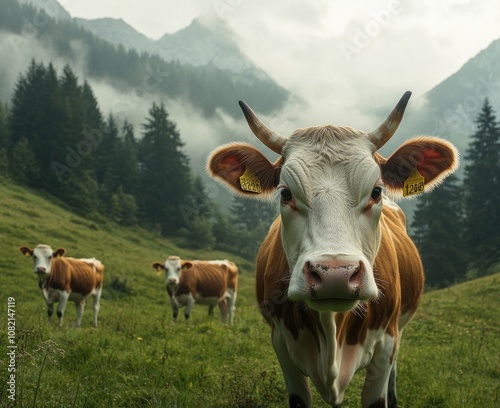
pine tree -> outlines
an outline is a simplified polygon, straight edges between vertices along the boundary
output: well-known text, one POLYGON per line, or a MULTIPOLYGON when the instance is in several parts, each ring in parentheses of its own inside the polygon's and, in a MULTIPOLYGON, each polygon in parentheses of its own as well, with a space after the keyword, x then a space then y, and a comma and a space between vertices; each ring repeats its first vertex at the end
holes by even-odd
POLYGON ((232 226, 238 231, 233 243, 235 251, 248 259, 254 259, 263 240, 271 224, 276 217, 277 213, 275 206, 268 202, 260 201, 247 198, 234 196, 230 209, 232 226))
POLYGON ((413 237, 421 255, 426 277, 426 283, 433 287, 446 287, 464 279, 467 269, 467 260, 464 249, 463 207, 462 190, 455 175, 451 175, 438 189, 419 197, 414 215, 412 226, 414 232, 413 237))
POLYGON ((500 127, 496 120, 495 114, 487 98, 476 120, 477 129, 466 152, 466 161, 464 185, 465 195, 466 233, 468 241, 468 252, 470 256, 471 265, 476 268, 478 275, 484 275, 488 273, 491 267, 500 261, 500 211, 499 207, 500 199, 500 127))
POLYGON ((83 91, 76 76, 68 65, 65 65, 59 81, 60 98, 63 103, 63 110, 59 119, 50 117, 48 122, 52 123, 58 120, 62 130, 56 134, 52 148, 54 160, 67 166, 65 174, 58 173, 58 183, 54 183, 57 188, 49 190, 80 213, 86 213, 96 210, 99 204, 98 186, 94 178, 92 162, 92 158, 95 153, 95 144, 85 136, 84 130, 86 126, 85 121, 83 91))
POLYGON ((143 126, 144 136, 140 143, 139 154, 141 172, 140 176, 139 205, 142 218, 152 225, 160 225, 162 235, 172 235, 187 224, 180 211, 181 206, 189 202, 189 198, 191 191, 191 181, 188 157, 182 150, 183 144, 175 124, 168 118, 168 114, 163 104, 159 106, 153 103, 146 122, 143 126))
POLYGON ((233 200, 230 209, 233 221, 237 227, 247 230, 251 230, 261 223, 266 225, 269 227, 277 215, 277 212, 274 205, 269 202, 251 199, 245 197, 233 196, 233 200))
MULTIPOLYGON (((18 173, 17 163, 14 159, 13 150, 22 141, 30 146, 30 153, 22 154, 23 155, 29 154, 35 162, 36 166, 39 166, 38 161, 39 157, 43 155, 48 158, 47 144, 43 145, 43 139, 40 135, 40 132, 43 128, 41 121, 44 111, 43 103, 40 96, 44 96, 44 84, 46 77, 46 70, 43 64, 37 64, 33 59, 25 76, 21 74, 15 87, 12 99, 9 126, 10 140, 8 144, 9 152, 9 168, 12 175, 12 171, 17 172, 15 179, 19 181, 22 179, 29 185, 34 186, 40 185, 41 179, 39 173, 29 177, 21 177, 18 173)), ((17 149, 23 151, 26 149, 20 145, 17 149)))
POLYGON ((119 181, 119 183, 125 194, 135 195, 137 192, 138 176, 139 167, 138 162, 138 148, 136 139, 135 139, 133 126, 129 123, 125 121, 121 129, 121 134, 118 139, 115 151, 116 161, 115 160, 116 171, 119 181))
POLYGON ((31 185, 33 180, 38 177, 39 171, 32 148, 26 138, 23 138, 11 149, 9 171, 10 177, 15 181, 21 184, 31 185))

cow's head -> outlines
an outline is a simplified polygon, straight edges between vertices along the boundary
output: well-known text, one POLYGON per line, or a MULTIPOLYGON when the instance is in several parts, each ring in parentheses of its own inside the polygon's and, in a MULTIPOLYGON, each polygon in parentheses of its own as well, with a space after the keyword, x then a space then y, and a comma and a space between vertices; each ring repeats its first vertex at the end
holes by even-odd
POLYGON ((273 164, 253 146, 243 143, 233 143, 217 148, 208 159, 208 171, 212 177, 221 180, 233 190, 248 197, 263 198, 277 191, 280 202, 282 243, 290 269, 289 299, 305 301, 311 308, 318 310, 348 310, 356 306, 359 301, 375 299, 379 294, 373 273, 373 264, 379 247, 381 235, 379 223, 383 202, 389 196, 402 196, 406 181, 416 168, 425 180, 425 191, 430 190, 458 167, 458 153, 452 144, 434 137, 418 137, 403 144, 387 160, 377 153, 395 132, 401 120, 411 93, 407 91, 386 120, 374 131, 369 133, 348 127, 324 126, 296 130, 290 137, 286 138, 269 129, 244 102, 240 101, 240 106, 253 133, 269 148, 281 156, 273 164))
POLYGON ((174 287, 179 284, 180 278, 181 270, 186 267, 185 263, 183 264, 181 259, 177 256, 169 256, 163 264, 156 262, 152 265, 157 271, 164 270, 167 285, 174 287))
POLYGON ((19 248, 21 252, 25 256, 33 258, 34 266, 34 272, 40 276, 44 276, 50 274, 51 269, 52 259, 64 256, 67 251, 63 248, 59 248, 54 252, 51 247, 47 245, 40 244, 33 249, 26 246, 22 246, 19 248))

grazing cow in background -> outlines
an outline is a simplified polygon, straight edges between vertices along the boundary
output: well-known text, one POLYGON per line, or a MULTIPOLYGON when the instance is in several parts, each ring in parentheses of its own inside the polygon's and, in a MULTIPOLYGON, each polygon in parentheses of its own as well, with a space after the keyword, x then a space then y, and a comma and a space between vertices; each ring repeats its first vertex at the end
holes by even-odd
POLYGON ((26 256, 32 256, 34 264, 34 272, 39 276, 39 285, 43 292, 44 297, 47 303, 49 322, 53 312, 53 303, 58 301, 57 313, 61 327, 66 307, 68 301, 74 301, 77 312, 76 326, 80 326, 85 304, 85 299, 91 295, 93 296, 93 309, 94 313, 93 326, 97 326, 98 315, 102 290, 104 266, 100 261, 94 258, 84 259, 79 259, 64 257, 66 251, 63 247, 54 251, 47 245, 39 245, 33 249, 22 245, 19 250, 26 256))
POLYGON ((406 232, 404 212, 389 198, 431 190, 458 167, 458 152, 452 144, 434 137, 417 137, 404 143, 387 159, 376 152, 393 136, 401 120, 411 93, 407 92, 379 128, 370 133, 347 127, 324 126, 299 129, 286 138, 269 129, 244 102, 239 102, 251 130, 265 145, 281 156, 272 164, 253 146, 243 143, 232 143, 218 148, 209 157, 208 170, 212 177, 221 180, 239 194, 254 198, 268 197, 277 190, 280 200, 280 216, 272 225, 262 245, 256 261, 257 298, 262 313, 272 328, 272 342, 283 372, 291 407, 311 407, 311 402, 308 376, 325 401, 335 407, 340 407, 345 391, 355 372, 367 368, 361 399, 363 407, 396 407, 396 359, 403 328, 411 319, 419 304, 424 285, 424 273, 418 252, 406 232))
POLYGON ((234 320, 235 306, 237 294, 238 268, 233 262, 226 260, 217 261, 183 260, 176 256, 170 256, 164 263, 156 262, 152 265, 157 271, 164 270, 166 278, 166 287, 173 310, 174 322, 177 317, 179 307, 186 306, 184 318, 188 319, 195 303, 209 305, 209 314, 211 314, 215 305, 219 306, 221 314, 221 321, 225 323, 229 312, 229 322, 232 326, 234 320))

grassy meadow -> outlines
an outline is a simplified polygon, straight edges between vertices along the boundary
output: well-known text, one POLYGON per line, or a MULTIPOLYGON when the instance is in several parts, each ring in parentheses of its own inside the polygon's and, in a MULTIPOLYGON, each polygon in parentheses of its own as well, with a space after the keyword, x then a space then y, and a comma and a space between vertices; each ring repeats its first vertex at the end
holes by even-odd
MULTIPOLYGON (((35 407, 287 407, 287 398, 281 372, 270 342, 270 330, 259 315, 254 298, 253 264, 221 252, 190 251, 156 235, 139 229, 124 229, 105 221, 97 222, 72 214, 56 204, 0 178, 0 269, 3 279, 1 286, 0 345, 0 406, 35 407), (20 245, 34 246, 40 243, 65 247, 70 257, 98 257, 106 266, 98 328, 92 328, 92 301, 88 301, 81 328, 74 328, 76 315, 73 303, 68 303, 63 327, 58 329, 56 314, 51 325, 46 322, 46 306, 32 269, 32 260, 22 256, 18 249, 20 245), (218 308, 209 319, 206 306, 196 306, 189 322, 180 314, 177 323, 171 322, 171 310, 166 295, 164 277, 156 274, 150 264, 174 254, 187 258, 211 259, 230 258, 238 264, 241 272, 234 327, 224 326, 219 323, 218 308), (16 337, 16 404, 7 399, 8 361, 7 300, 10 296, 15 299, 16 337)), ((416 318, 405 330, 398 362, 398 397, 402 408, 435 407, 500 407, 500 273, 491 276, 426 294, 416 318)), ((349 386, 343 408, 360 407, 361 372, 349 386)), ((316 392, 313 398, 315 407, 327 407, 316 392)))

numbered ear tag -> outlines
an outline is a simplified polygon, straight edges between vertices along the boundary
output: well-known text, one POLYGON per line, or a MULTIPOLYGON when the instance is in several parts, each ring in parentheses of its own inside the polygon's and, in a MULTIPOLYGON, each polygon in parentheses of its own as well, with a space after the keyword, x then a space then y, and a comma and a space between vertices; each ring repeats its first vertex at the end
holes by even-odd
POLYGON ((416 168, 415 168, 408 178, 404 183, 403 188, 403 197, 415 195, 423 193, 425 188, 425 181, 424 177, 420 174, 416 168))
POLYGON ((261 193, 262 191, 261 185, 259 180, 256 176, 252 174, 248 168, 247 168, 242 176, 240 176, 240 183, 242 190, 243 190, 255 193, 261 193))

